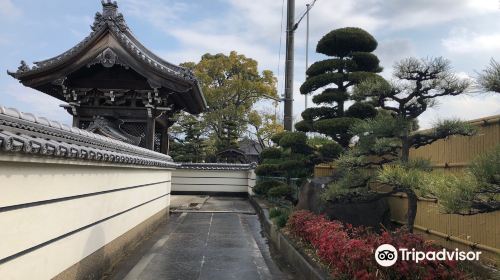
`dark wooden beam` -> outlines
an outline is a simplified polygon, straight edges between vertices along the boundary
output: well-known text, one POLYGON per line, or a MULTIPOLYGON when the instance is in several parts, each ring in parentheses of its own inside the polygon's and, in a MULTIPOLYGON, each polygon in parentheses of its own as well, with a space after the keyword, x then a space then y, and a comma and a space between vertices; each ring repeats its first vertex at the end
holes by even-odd
POLYGON ((145 148, 152 150, 154 150, 154 146, 155 128, 155 123, 154 109, 149 109, 152 111, 150 115, 148 111, 148 113, 146 129, 145 134, 145 148))

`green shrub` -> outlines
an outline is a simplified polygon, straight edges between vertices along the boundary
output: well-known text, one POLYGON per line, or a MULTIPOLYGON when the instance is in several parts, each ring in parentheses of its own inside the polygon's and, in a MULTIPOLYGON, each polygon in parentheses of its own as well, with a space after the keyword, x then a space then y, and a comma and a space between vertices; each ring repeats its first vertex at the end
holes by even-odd
POLYGON ((269 212, 269 216, 270 218, 274 218, 279 216, 283 214, 283 212, 281 208, 275 207, 273 208, 271 208, 269 212))
POLYGON ((271 147, 263 150, 262 151, 260 155, 261 159, 277 159, 281 157, 281 150, 278 148, 271 147))
POLYGON ((487 212, 494 211, 499 207, 500 196, 499 192, 500 178, 500 144, 491 152, 481 155, 474 159, 466 172, 460 175, 440 173, 434 173, 428 176, 425 185, 425 191, 437 197, 439 203, 443 210, 448 213, 470 213, 470 211, 483 211, 487 212))
POLYGON ((284 214, 279 216, 276 218, 276 225, 280 228, 282 228, 286 226, 288 219, 289 215, 288 214, 284 214))
POLYGON ((269 181, 266 181, 257 183, 254 188, 254 192, 257 194, 262 195, 267 195, 269 190, 275 187, 283 185, 283 183, 279 181, 273 180, 269 181))
POLYGON ((345 115, 348 117, 364 119, 374 118, 377 114, 377 111, 374 106, 366 102, 357 102, 352 105, 349 108, 346 112, 345 115))
POLYGON ((301 132, 286 132, 282 137, 279 142, 279 145, 284 148, 292 148, 294 151, 294 147, 306 145, 307 141, 307 136, 305 133, 301 132))
POLYGON ((349 99, 349 97, 348 93, 342 91, 337 89, 332 88, 328 88, 330 89, 327 89, 321 93, 314 96, 312 100, 315 104, 319 104, 324 103, 331 104, 335 102, 342 102, 348 99, 349 99))
POLYGON ((469 168, 470 172, 474 175, 480 184, 480 187, 484 189, 488 189, 496 186, 497 189, 500 184, 500 145, 497 145, 491 152, 483 154, 474 159, 471 164, 469 168))
POLYGON ((363 52, 353 52, 352 55, 353 60, 355 63, 356 67, 350 69, 351 72, 354 71, 380 72, 382 70, 380 66, 379 67, 379 62, 380 62, 377 56, 371 53, 363 52))
POLYGON ((295 126, 296 131, 305 132, 309 132, 313 130, 313 126, 311 121, 307 121, 303 120, 296 123, 295 126))
POLYGON ((344 74, 342 73, 325 73, 319 75, 308 77, 305 82, 301 85, 300 90, 301 94, 308 94, 328 85, 332 83, 333 83, 337 84, 342 82, 344 78, 344 74))
POLYGON ((272 208, 269 213, 269 217, 273 220, 278 227, 281 228, 285 226, 288 220, 288 218, 290 214, 290 210, 286 208, 282 208, 274 207, 276 208, 272 208))
POLYGON ((307 145, 307 136, 305 133, 301 132, 288 132, 281 138, 280 142, 280 146, 285 149, 289 149, 288 154, 309 154, 313 153, 313 151, 311 147, 307 145))
POLYGON ((467 174, 459 176, 453 174, 439 173, 429 173, 425 180, 425 190, 436 196, 441 207, 446 213, 455 213, 466 212, 470 210, 475 196, 475 192, 477 188, 477 183, 474 177, 467 174))
POLYGON ((281 185, 277 186, 271 188, 267 193, 268 196, 274 198, 280 198, 288 196, 291 194, 291 188, 287 185, 282 183, 281 185))
POLYGON ((279 175, 280 173, 279 166, 274 164, 261 164, 257 166, 255 170, 256 175, 261 176, 272 176, 279 175))
POLYGON ((308 138, 307 144, 312 147, 320 147, 326 144, 335 143, 337 143, 329 138, 329 137, 318 135, 319 136, 315 136, 308 138))
POLYGON ((316 119, 333 118, 337 117, 337 110, 336 108, 328 107, 313 107, 305 110, 301 113, 302 118, 307 121, 310 121, 316 119))
POLYGON ((285 131, 281 132, 275 134, 271 137, 271 141, 276 144, 278 145, 281 139, 287 132, 285 131))
POLYGON ((343 152, 343 148, 338 143, 334 142, 330 143, 324 144, 319 148, 319 151, 322 157, 327 160, 332 160, 338 158, 341 153, 343 152))
POLYGON ((295 169, 301 169, 305 168, 305 162, 302 160, 298 160, 291 159, 283 161, 282 161, 280 165, 280 169, 284 170, 285 172, 289 173, 290 170, 295 169))
POLYGON ((346 117, 330 119, 319 120, 313 124, 314 130, 320 133, 327 135, 331 137, 335 137, 339 134, 343 134, 349 131, 349 128, 358 122, 359 122, 359 119, 346 117))
MULTIPOLYGON (((317 46, 317 52, 330 56, 335 56, 344 57, 355 52, 373 52, 377 47, 378 43, 372 35, 362 29, 354 27, 346 27, 344 28, 336 29, 325 35, 319 42, 317 46)), ((358 53, 355 57, 359 57, 358 53)))

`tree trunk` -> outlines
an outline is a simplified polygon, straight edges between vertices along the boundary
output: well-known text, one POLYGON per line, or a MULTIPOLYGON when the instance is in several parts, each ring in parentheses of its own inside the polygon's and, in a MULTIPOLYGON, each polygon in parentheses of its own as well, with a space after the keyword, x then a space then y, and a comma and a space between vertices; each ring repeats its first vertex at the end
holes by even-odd
POLYGON ((417 196, 413 190, 407 190, 403 191, 407 194, 408 203, 407 218, 407 222, 408 232, 413 233, 414 224, 416 216, 417 210, 417 203, 418 201, 417 196))
POLYGON ((401 160, 403 163, 407 163, 409 160, 410 143, 409 132, 406 130, 404 133, 403 137, 401 139, 402 143, 401 156, 401 160))

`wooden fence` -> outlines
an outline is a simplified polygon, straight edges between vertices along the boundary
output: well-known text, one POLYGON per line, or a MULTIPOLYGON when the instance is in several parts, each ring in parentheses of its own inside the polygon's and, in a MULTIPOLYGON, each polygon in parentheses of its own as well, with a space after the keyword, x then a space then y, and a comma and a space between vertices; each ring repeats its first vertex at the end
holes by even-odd
MULTIPOLYGON (((435 200, 425 199, 421 199, 418 203, 418 208, 415 223, 416 232, 422 234, 428 239, 433 240, 437 243, 445 247, 452 249, 458 248, 462 250, 478 250, 482 251, 480 259, 484 262, 500 265, 500 211, 471 215, 445 214, 441 212, 438 204, 435 200)), ((406 220, 407 206, 407 198, 402 195, 400 196, 393 196, 388 199, 391 210, 391 217, 393 221, 400 224, 404 224, 406 220)))
POLYGON ((478 127, 478 133, 474 136, 470 137, 458 136, 451 136, 446 139, 439 140, 429 145, 416 149, 410 150, 410 158, 420 158, 429 159, 435 169, 440 169, 452 172, 459 172, 466 168, 473 159, 479 155, 488 152, 496 146, 500 144, 500 115, 489 117, 470 121, 468 122, 478 127))
MULTIPOLYGON (((445 247, 467 250, 473 248, 480 249, 483 253, 481 257, 484 261, 500 265, 500 211, 467 216, 441 213, 437 201, 421 199, 418 204, 418 209, 415 224, 415 228, 429 239, 434 240, 445 247)), ((478 133, 473 137, 455 136, 434 142, 433 144, 416 149, 410 150, 410 158, 422 158, 429 159, 436 170, 443 170, 447 172, 462 172, 474 158, 493 149, 496 145, 500 145, 500 115, 470 121, 468 122, 478 127, 478 133)), ((407 197, 394 196, 389 198, 392 218, 397 224, 406 222, 407 204, 407 197)), ((331 176, 335 171, 335 164, 323 164, 315 167, 314 176, 331 176)))

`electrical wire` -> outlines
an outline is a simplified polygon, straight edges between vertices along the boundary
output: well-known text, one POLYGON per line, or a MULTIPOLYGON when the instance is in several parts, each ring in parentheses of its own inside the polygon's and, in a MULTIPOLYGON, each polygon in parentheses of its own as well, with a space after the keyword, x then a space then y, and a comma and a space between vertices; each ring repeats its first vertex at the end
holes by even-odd
POLYGON ((293 27, 293 30, 296 30, 298 27, 300 23, 306 15, 313 7, 317 1, 318 0, 314 0, 309 6, 299 19, 295 24, 293 27))

